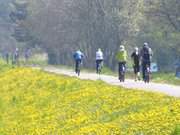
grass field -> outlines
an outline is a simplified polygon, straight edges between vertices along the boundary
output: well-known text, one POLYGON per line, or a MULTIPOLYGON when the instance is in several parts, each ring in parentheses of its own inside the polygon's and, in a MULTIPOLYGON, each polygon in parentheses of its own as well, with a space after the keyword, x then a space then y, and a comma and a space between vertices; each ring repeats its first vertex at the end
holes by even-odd
POLYGON ((154 73, 152 77, 153 77, 153 81, 156 82, 169 84, 180 85, 180 78, 175 77, 175 73, 171 73, 167 72, 168 73, 164 72, 161 72, 163 73, 154 73))
POLYGON ((42 71, 25 68, 19 68, 15 69, 11 69, 0 74, 0 135, 170 135, 174 132, 178 135, 179 130, 177 125, 180 124, 180 99, 169 97, 164 95, 126 89, 108 85, 100 81, 95 82, 93 81, 84 81, 64 76, 59 76, 47 73, 42 71))
POLYGON ((12 69, 12 66, 5 63, 6 62, 1 59, 0 60, 0 73, 1 73, 10 69, 12 69))

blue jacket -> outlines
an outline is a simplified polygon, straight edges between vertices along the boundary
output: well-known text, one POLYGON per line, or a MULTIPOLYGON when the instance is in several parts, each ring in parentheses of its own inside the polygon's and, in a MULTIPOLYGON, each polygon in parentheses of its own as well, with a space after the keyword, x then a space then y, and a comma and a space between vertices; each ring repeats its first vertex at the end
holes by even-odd
POLYGON ((73 56, 75 60, 83 60, 81 59, 85 56, 84 55, 81 51, 76 51, 73 56))

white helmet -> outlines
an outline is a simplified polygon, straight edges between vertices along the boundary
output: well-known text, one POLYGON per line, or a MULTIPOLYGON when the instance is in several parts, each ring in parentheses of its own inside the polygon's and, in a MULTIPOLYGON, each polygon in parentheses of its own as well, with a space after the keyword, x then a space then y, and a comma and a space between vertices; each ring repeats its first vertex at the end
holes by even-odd
POLYGON ((120 51, 124 51, 125 49, 124 45, 120 45, 120 51))
POLYGON ((144 44, 144 47, 148 47, 148 43, 146 41, 144 44))
POLYGON ((139 51, 139 48, 137 47, 133 48, 136 50, 134 51, 139 51))

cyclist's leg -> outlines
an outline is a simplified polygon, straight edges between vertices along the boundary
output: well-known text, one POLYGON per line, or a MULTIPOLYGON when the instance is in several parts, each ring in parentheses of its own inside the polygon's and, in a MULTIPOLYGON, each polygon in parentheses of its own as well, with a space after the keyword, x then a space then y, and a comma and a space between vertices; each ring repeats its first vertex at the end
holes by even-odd
POLYGON ((118 69, 119 81, 121 78, 121 63, 119 61, 118 65, 118 69))
POLYGON ((140 75, 140 65, 138 63, 137 68, 137 76, 138 80, 141 80, 140 75))
POLYGON ((98 59, 97 61, 96 59, 96 73, 98 73, 99 63, 98 59))
POLYGON ((149 72, 148 69, 149 71, 149 66, 147 62, 146 64, 145 75, 145 83, 148 83, 149 77, 149 72))
POLYGON ((149 84, 150 80, 150 71, 151 73, 150 68, 151 65, 150 60, 147 64, 147 69, 148 67, 147 74, 147 81, 149 84))
POLYGON ((102 71, 103 65, 103 60, 101 60, 100 64, 100 68, 102 71))
POLYGON ((148 63, 149 69, 151 66, 151 62, 149 60, 148 63))
POLYGON ((145 82, 149 82, 149 78, 150 68, 150 62, 148 61, 147 60, 144 64, 144 80, 145 82))
POLYGON ((123 77, 122 75, 123 79, 123 83, 125 81, 125 77, 126 67, 126 62, 123 62, 123 77))
POLYGON ((135 77, 134 76, 136 82, 137 80, 137 65, 136 64, 133 66, 134 70, 134 75, 135 77))
POLYGON ((99 60, 99 65, 98 68, 100 74, 102 69, 103 60, 99 60))
POLYGON ((121 81, 125 80, 123 78, 123 73, 124 75, 123 71, 124 72, 123 70, 124 64, 125 63, 121 62, 119 64, 119 80, 121 81))
POLYGON ((78 59, 78 63, 77 70, 79 76, 80 74, 80 70, 81 62, 83 61, 79 60, 78 59))
POLYGON ((144 61, 142 64, 142 70, 143 80, 145 80, 145 75, 146 67, 146 63, 144 61))
POLYGON ((76 60, 75 63, 75 73, 78 73, 78 60, 76 60))

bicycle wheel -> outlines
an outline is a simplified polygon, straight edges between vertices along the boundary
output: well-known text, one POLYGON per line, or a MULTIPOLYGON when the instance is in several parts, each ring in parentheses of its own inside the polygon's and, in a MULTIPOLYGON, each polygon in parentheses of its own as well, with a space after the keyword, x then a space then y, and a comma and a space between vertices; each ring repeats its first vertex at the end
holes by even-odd
POLYGON ((145 77, 144 81, 145 83, 149 83, 150 81, 150 73, 148 67, 145 72, 145 77))
POLYGON ((77 69, 77 73, 79 77, 80 75, 80 69, 81 61, 78 61, 77 69))
POLYGON ((101 67, 102 69, 100 62, 98 65, 98 74, 101 74, 101 67))

